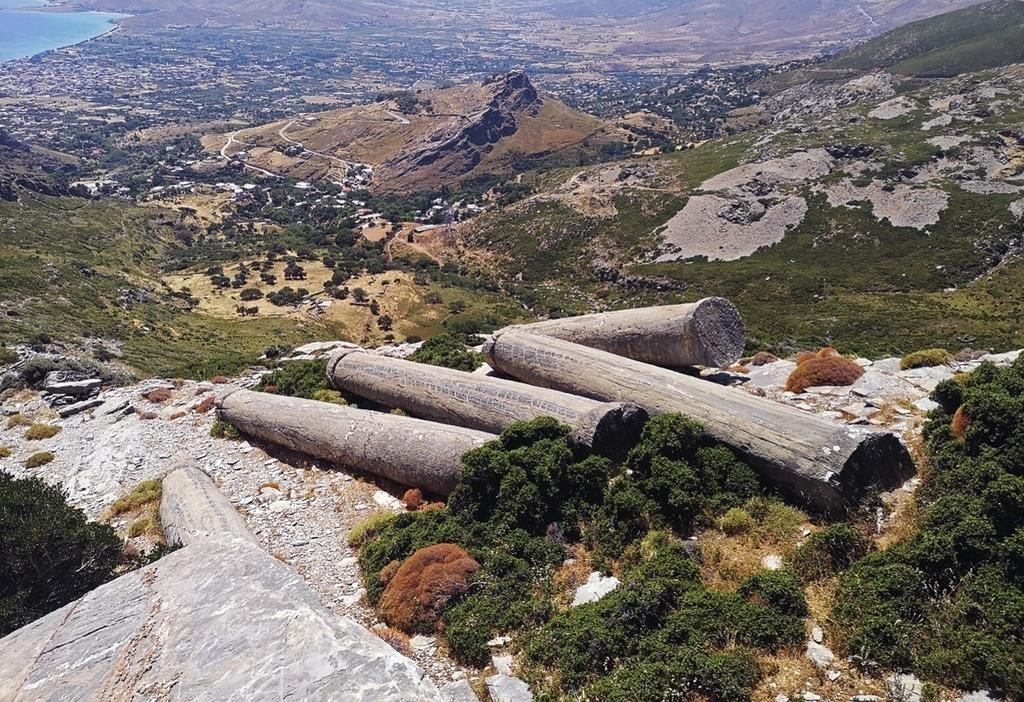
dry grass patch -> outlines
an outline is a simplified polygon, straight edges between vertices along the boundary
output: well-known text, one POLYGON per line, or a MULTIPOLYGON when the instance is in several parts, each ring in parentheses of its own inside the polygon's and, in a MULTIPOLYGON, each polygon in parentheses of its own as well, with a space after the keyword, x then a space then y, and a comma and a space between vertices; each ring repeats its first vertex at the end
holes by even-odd
POLYGON ((0 446, 0 458, 6 458, 11 456, 12 452, 11 448, 7 446, 0 446))
POLYGON ((25 434, 25 439, 31 441, 38 441, 51 438, 61 431, 61 427, 42 423, 36 423, 31 425, 25 434))
POLYGON ((409 637, 399 630, 389 627, 371 629, 375 634, 403 656, 411 656, 412 650, 409 637))
POLYGON ((123 515, 137 512, 154 503, 158 504, 162 496, 162 480, 158 479, 142 481, 128 494, 115 501, 108 510, 105 518, 109 519, 123 515))
POLYGON ((24 426, 29 426, 33 424, 33 420, 29 416, 19 413, 8 418, 6 425, 6 429, 11 429, 24 426))
POLYGON ((700 545, 702 578, 709 586, 732 590, 743 580, 761 570, 766 556, 776 556, 785 561, 795 552, 802 527, 808 519, 804 513, 779 501, 753 497, 740 509, 730 510, 714 528, 699 532, 696 542, 700 545))
POLYGON ((55 459, 55 455, 51 452, 46 451, 35 453, 28 457, 25 463, 25 468, 32 469, 51 463, 55 459))

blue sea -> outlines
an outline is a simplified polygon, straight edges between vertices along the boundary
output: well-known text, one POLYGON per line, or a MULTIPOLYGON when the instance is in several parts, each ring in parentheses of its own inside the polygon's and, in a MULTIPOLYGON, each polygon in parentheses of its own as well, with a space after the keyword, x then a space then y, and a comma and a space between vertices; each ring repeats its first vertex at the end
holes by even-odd
POLYGON ((78 43, 104 33, 112 28, 111 21, 124 15, 98 12, 44 12, 32 9, 41 7, 45 4, 37 0, 0 0, 0 62, 18 58, 28 57, 49 50, 78 43))

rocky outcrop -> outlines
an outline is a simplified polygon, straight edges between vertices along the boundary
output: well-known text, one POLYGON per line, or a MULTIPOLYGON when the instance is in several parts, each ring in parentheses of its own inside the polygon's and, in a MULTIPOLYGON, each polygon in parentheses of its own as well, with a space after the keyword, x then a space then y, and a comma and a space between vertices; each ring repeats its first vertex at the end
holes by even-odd
POLYGON ((490 79, 484 86, 491 98, 482 109, 428 135, 421 144, 403 152, 383 166, 382 172, 392 179, 400 179, 422 168, 437 165, 447 174, 457 176, 467 173, 477 166, 486 154, 502 139, 513 135, 519 130, 519 118, 524 115, 536 115, 542 102, 536 90, 525 73, 516 71, 490 79))

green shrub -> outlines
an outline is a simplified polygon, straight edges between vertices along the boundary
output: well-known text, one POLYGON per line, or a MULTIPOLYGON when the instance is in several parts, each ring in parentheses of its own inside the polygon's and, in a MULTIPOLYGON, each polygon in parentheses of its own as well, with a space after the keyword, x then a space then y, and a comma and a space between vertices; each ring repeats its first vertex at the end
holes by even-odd
POLYGON ((13 350, 5 347, 0 347, 0 366, 4 366, 12 364, 19 360, 19 354, 13 350))
POLYGON ((738 590, 739 595, 752 603, 774 608, 785 614, 801 617, 806 615, 808 610, 801 584, 795 573, 785 569, 763 570, 745 580, 738 590))
POLYGON ((409 358, 414 361, 422 363, 465 371, 473 371, 483 363, 482 355, 467 350, 469 340, 466 336, 453 333, 442 333, 428 340, 409 358))
POLYGON ((61 431, 61 427, 42 423, 33 423, 25 433, 25 440, 38 441, 51 438, 61 431))
POLYGON ((1006 369, 985 363, 969 376, 940 384, 932 396, 941 406, 931 414, 924 430, 930 469, 916 495, 922 515, 918 535, 883 552, 867 556, 841 575, 833 617, 843 631, 849 651, 863 666, 904 669, 949 687, 969 689, 993 689, 1012 699, 1024 696, 1024 647, 1018 634, 1024 626, 1024 486, 1024 359, 1019 359, 1006 369), (949 427, 955 412, 968 418, 961 439, 949 427))
POLYGON ((547 417, 511 425, 499 439, 465 454, 460 481, 449 497, 449 509, 462 524, 485 523, 499 534, 521 529, 536 537, 544 534, 554 524, 567 536, 578 536, 578 522, 593 512, 603 499, 610 472, 610 464, 606 459, 595 456, 580 457, 568 441, 569 428, 547 417))
POLYGON ((262 377, 255 390, 306 399, 314 399, 314 395, 319 391, 328 390, 326 375, 326 360, 312 360, 310 361, 291 361, 269 374, 262 377))
POLYGON ((111 578, 120 557, 122 545, 110 527, 89 522, 81 511, 66 504, 64 492, 37 479, 16 479, 0 471, 0 574, 0 637, 78 598, 111 578))
POLYGON ((829 577, 849 567, 852 563, 866 555, 871 546, 871 541, 850 523, 837 523, 811 535, 806 542, 797 549, 793 556, 793 568, 803 578, 810 581, 829 577))
POLYGON ((754 471, 736 458, 729 449, 714 444, 698 423, 676 414, 668 414, 649 420, 637 444, 628 454, 625 465, 631 474, 620 477, 610 490, 594 531, 602 549, 612 556, 619 556, 627 542, 649 528, 671 527, 678 533, 686 535, 699 523, 710 524, 718 513, 741 504, 761 492, 761 485, 754 471))
POLYGON ((951 362, 952 356, 947 350, 939 348, 934 348, 916 351, 903 357, 901 361, 901 369, 906 370, 918 368, 946 365, 951 362))
POLYGON ((31 469, 37 468, 50 463, 55 460, 55 456, 52 452, 45 451, 32 454, 26 459, 25 466, 26 468, 31 469))
POLYGON ((210 431, 210 435, 215 438, 237 440, 241 440, 241 434, 237 428, 227 422, 220 420, 216 420, 211 427, 210 431))

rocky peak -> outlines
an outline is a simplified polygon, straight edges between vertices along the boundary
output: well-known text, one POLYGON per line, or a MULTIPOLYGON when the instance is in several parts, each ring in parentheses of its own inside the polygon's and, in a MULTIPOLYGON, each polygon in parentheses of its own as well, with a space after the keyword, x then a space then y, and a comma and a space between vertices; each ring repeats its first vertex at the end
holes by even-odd
POLYGON ((536 89, 525 72, 521 70, 516 70, 497 75, 485 82, 484 86, 490 90, 493 97, 490 103, 490 107, 512 112, 518 112, 529 109, 536 109, 542 102, 536 89))

